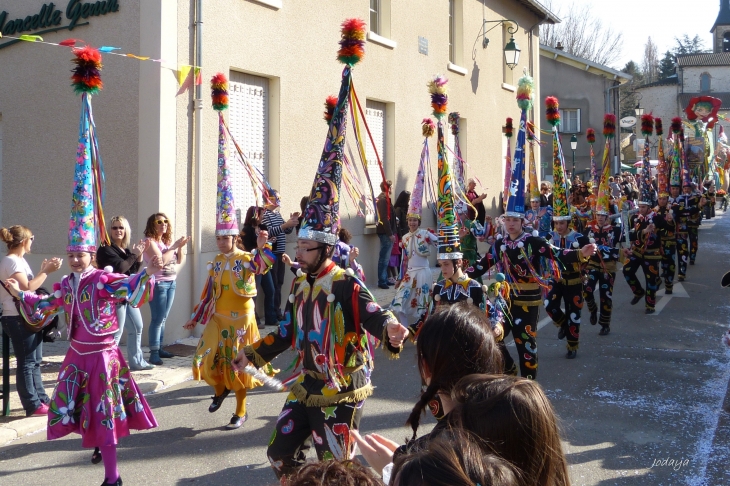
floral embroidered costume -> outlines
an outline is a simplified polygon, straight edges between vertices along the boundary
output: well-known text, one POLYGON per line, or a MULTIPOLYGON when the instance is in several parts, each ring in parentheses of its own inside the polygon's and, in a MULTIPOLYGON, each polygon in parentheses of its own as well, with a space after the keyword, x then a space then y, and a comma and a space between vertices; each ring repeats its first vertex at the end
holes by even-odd
POLYGON ((319 460, 334 459, 340 461, 350 459, 354 445, 349 432, 359 427, 364 400, 374 392, 370 379, 373 366, 373 350, 380 339, 393 357, 402 350, 389 345, 388 324, 397 322, 391 312, 382 309, 351 269, 343 269, 330 259, 338 240, 340 190, 345 160, 344 151, 348 107, 353 103, 352 68, 362 56, 365 39, 364 21, 349 18, 342 25, 341 47, 338 57, 345 64, 338 99, 333 105, 325 144, 298 235, 298 244, 317 252, 316 263, 300 261, 308 273, 298 270, 285 309, 285 319, 276 331, 244 348, 243 353, 254 366, 261 367, 289 348, 296 349, 297 355, 290 369, 301 367, 292 377, 283 382, 291 387, 270 439, 267 454, 276 477, 289 476, 305 463, 308 443, 313 442, 319 460), (316 249, 306 247, 316 243, 316 249))
POLYGON ((73 432, 82 435, 82 447, 117 445, 119 438, 127 436, 132 429, 144 430, 156 427, 157 422, 144 397, 138 388, 113 337, 118 328, 115 304, 127 300, 137 308, 148 301, 155 280, 145 272, 130 276, 110 273, 91 267, 82 274, 73 273, 54 285, 54 294, 42 297, 30 292, 21 292, 21 314, 31 324, 41 324, 63 310, 67 317, 70 346, 59 372, 57 385, 52 397, 48 417, 47 438, 51 440, 63 437, 73 432))
POLYGON ((236 415, 245 418, 246 410, 245 403, 246 391, 262 384, 245 373, 236 373, 231 367, 231 362, 243 347, 260 339, 255 319, 255 299, 256 294, 255 275, 266 273, 271 267, 274 257, 269 245, 262 251, 255 250, 251 253, 236 249, 227 255, 219 254, 212 263, 208 264, 209 276, 203 289, 200 302, 195 308, 191 320, 206 327, 198 343, 192 366, 193 378, 197 380, 203 380, 214 388, 217 397, 227 390, 235 391, 238 400, 236 415))
POLYGON ((402 266, 400 283, 396 288, 396 293, 391 305, 391 309, 396 315, 401 323, 407 326, 408 322, 416 322, 422 315, 428 311, 430 302, 430 291, 433 281, 432 273, 428 259, 430 252, 430 246, 437 244, 438 240, 435 234, 425 229, 419 229, 414 232, 410 232, 403 236, 402 244, 404 257, 402 266))

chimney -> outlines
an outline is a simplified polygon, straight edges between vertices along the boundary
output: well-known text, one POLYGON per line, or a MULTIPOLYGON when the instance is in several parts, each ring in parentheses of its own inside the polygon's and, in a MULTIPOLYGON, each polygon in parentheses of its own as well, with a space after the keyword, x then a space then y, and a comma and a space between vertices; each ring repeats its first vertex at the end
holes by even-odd
POLYGON ((558 50, 564 50, 564 47, 560 41, 558 41, 555 48, 558 50))

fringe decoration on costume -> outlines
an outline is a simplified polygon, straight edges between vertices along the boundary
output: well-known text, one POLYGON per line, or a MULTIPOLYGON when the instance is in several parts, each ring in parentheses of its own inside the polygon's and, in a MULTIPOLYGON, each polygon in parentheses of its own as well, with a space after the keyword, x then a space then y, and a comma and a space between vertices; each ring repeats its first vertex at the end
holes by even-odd
POLYGON ((518 107, 523 111, 527 111, 531 109, 533 104, 533 96, 534 82, 532 77, 524 74, 518 81, 517 95, 516 95, 518 107))
POLYGON ((552 96, 548 96, 545 100, 546 108, 546 117, 549 124, 554 127, 560 124, 560 120, 559 103, 557 98, 552 96))
POLYGON ((103 88, 103 83, 100 76, 102 56, 98 50, 88 46, 72 49, 75 56, 73 61, 76 66, 72 71, 72 85, 76 94, 86 93, 91 94, 96 94, 103 88))
POLYGON ((364 57, 365 51, 364 47, 366 34, 365 30, 366 26, 365 22, 360 19, 353 18, 345 20, 342 24, 340 46, 337 57, 339 61, 351 67, 358 63, 364 57))
POLYGON ((604 115, 604 121, 603 134, 605 138, 610 139, 614 138, 616 127, 616 116, 610 113, 604 115))
POLYGON ((433 136, 435 132, 436 126, 431 118, 424 118, 422 121, 422 134, 425 138, 429 138, 433 136))
POLYGON ((646 137, 652 135, 654 126, 654 120, 652 114, 644 114, 641 118, 641 130, 642 134, 646 137))
POLYGON ((220 112, 227 109, 229 100, 228 93, 228 81, 226 77, 223 73, 218 73, 211 78, 212 102, 213 109, 220 112))
POLYGON ((507 117, 509 118, 506 118, 506 123, 504 127, 503 128, 503 132, 505 136, 509 139, 513 136, 513 120, 511 117, 507 117))
POLYGON ((596 139, 595 130, 592 128, 588 128, 586 131, 586 136, 587 142, 591 145, 595 143, 596 139))
POLYGON ((443 119, 447 112, 448 98, 446 84, 448 83, 448 79, 441 75, 438 75, 427 84, 431 95, 431 105, 433 109, 433 115, 440 121, 443 119))
POLYGON ((336 96, 330 96, 326 97, 325 106, 325 110, 323 118, 329 124, 333 116, 338 100, 336 96))

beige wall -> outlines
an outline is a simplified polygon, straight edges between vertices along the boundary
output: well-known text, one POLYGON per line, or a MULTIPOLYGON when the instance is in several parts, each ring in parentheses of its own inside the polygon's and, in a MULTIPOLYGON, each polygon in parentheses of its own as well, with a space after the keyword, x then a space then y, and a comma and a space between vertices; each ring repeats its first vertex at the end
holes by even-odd
MULTIPOLYGON (((203 236, 200 269, 215 255, 214 238, 217 134, 217 116, 210 106, 209 78, 215 73, 235 70, 270 78, 269 180, 282 193, 284 215, 298 209, 298 200, 309 192, 326 131, 321 115, 324 98, 339 89, 342 67, 335 59, 339 37, 339 21, 351 17, 368 18, 368 1, 285 0, 280 10, 249 0, 203 0, 202 194, 195 194, 194 98, 192 91, 176 97, 175 69, 179 65, 194 64, 194 0, 174 1, 118 0, 120 12, 90 19, 90 24, 70 32, 46 33, 43 38, 54 43, 69 37, 81 38, 95 46, 112 45, 132 53, 166 59, 165 66, 107 54, 104 58, 104 91, 94 98, 94 111, 107 180, 106 216, 123 213, 130 221, 134 238, 140 237, 148 214, 162 209, 174 222, 175 237, 193 234, 195 207, 200 201, 203 236)), ((467 146, 463 147, 469 166, 469 176, 477 175, 490 194, 486 202, 492 213, 502 184, 501 126, 507 116, 519 117, 513 89, 503 86, 503 42, 501 26, 489 33, 490 46, 484 51, 478 41, 475 62, 472 58, 472 45, 481 26, 482 2, 462 0, 461 57, 465 75, 448 70, 448 3, 402 0, 390 2, 390 39, 397 44, 394 49, 368 41, 365 60, 355 68, 354 81, 361 103, 371 99, 389 103, 386 175, 395 182, 395 192, 411 190, 422 143, 420 120, 431 113, 426 83, 438 72, 450 78, 449 111, 457 111, 468 121, 467 146), (428 57, 418 53, 418 36, 429 39, 428 57)), ((8 68, 1 70, 0 112, 3 133, 2 224, 26 223, 36 234, 34 269, 43 256, 64 254, 80 101, 69 86, 70 53, 59 47, 22 43, 0 51, 0 62, 8 68)), ((166 328, 166 343, 186 335, 181 326, 190 314, 202 282, 192 282, 192 254, 179 274, 175 303, 166 328)), ((490 2, 486 19, 512 18, 521 25, 514 37, 522 51, 520 64, 507 80, 515 83, 529 62, 527 29, 539 21, 517 1, 490 2)), ((367 232, 363 220, 343 214, 343 224, 353 231, 370 284, 376 283, 377 238, 367 232)), ((37 13, 44 0, 26 0, 22 9, 7 0, 0 7, 18 16, 37 13)), ((533 38, 534 78, 539 79, 538 37, 533 38)), ((425 217, 425 224, 434 225, 432 218, 425 217)), ((537 85, 536 103, 541 99, 537 85)))
MULTIPOLYGON (((656 86, 644 88, 638 88, 637 90, 641 95, 640 104, 644 108, 645 113, 649 113, 656 118, 661 118, 662 120, 665 137, 671 133, 670 127, 672 118, 682 115, 678 106, 677 96, 679 89, 679 85, 667 85, 663 86, 656 86)), ((638 122, 639 138, 643 138, 640 132, 640 119, 638 122)))
POLYGON ((727 66, 706 66, 702 67, 686 67, 681 69, 684 91, 700 93, 700 76, 704 73, 708 73, 711 78, 711 90, 709 95, 712 95, 712 92, 726 92, 730 91, 730 77, 727 66))

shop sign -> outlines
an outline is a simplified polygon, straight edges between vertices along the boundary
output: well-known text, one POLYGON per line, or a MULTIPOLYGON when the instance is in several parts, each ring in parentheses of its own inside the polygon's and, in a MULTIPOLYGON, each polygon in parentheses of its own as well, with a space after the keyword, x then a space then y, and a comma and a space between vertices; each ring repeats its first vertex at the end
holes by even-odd
MULTIPOLYGON (((57 8, 56 4, 52 2, 43 4, 37 13, 25 16, 17 16, 4 10, 0 14, 0 32, 5 36, 36 35, 63 30, 73 31, 77 27, 89 24, 88 18, 119 12, 119 0, 107 0, 92 2, 84 2, 80 0, 69 0, 64 12, 57 8), (67 22, 64 26, 64 17, 67 22)), ((0 50, 20 41, 13 39, 0 45, 0 50)))

